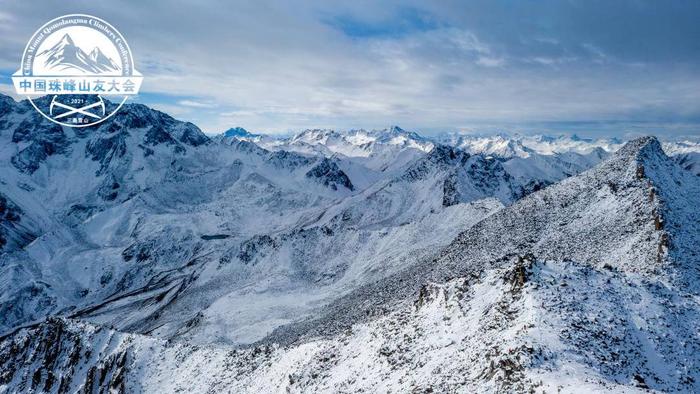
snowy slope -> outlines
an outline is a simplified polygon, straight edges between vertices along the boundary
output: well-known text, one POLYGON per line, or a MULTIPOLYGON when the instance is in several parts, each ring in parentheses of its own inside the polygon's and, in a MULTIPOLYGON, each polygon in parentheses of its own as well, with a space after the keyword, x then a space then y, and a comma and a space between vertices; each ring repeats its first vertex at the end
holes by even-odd
MULTIPOLYGON (((1 257, 0 327, 5 330, 41 319, 47 314, 78 317, 132 331, 149 333, 163 337, 186 336, 200 342, 238 343, 257 340, 276 327, 302 317, 357 286, 414 263, 450 241, 465 228, 502 207, 492 196, 508 204, 518 196, 508 177, 496 161, 443 149, 397 166, 393 173, 374 170, 338 156, 307 155, 281 150, 269 151, 251 142, 234 137, 211 141, 192 125, 139 105, 128 105, 112 120, 92 130, 56 128, 30 110, 27 103, 14 103, 9 97, 0 119, 3 123, 2 181, 8 214, 1 227, 10 241, 1 257)), ((391 143, 405 132, 396 130, 382 134, 391 143)))
POLYGON ((608 152, 614 152, 622 146, 623 142, 618 139, 598 139, 582 138, 575 135, 561 135, 557 136, 539 135, 509 135, 504 133, 496 135, 462 134, 455 133, 438 134, 435 138, 439 142, 460 148, 470 153, 490 155, 504 159, 509 159, 515 157, 527 158, 534 154, 545 155, 552 155, 564 153, 576 153, 585 155, 597 150, 602 150, 608 152))
POLYGON ((0 375, 0 392, 74 391, 86 386, 125 392, 225 391, 242 392, 353 392, 378 388, 395 391, 484 391, 571 388, 697 390, 697 312, 698 178, 665 155, 656 139, 639 139, 612 155, 603 149, 536 152, 504 158, 443 145, 397 128, 377 131, 311 131, 287 140, 268 139, 239 130, 209 140, 197 127, 141 105, 126 105, 112 121, 88 130, 56 127, 34 113, 30 106, 0 95, 0 311, 0 375))
POLYGON ((663 143, 664 150, 676 160, 680 166, 694 174, 700 176, 700 142, 687 139, 683 139, 678 141, 667 141, 663 143))
POLYGON ((227 146, 213 143, 192 124, 177 121, 166 115, 139 105, 128 105, 109 122, 93 129, 66 129, 50 124, 30 109, 28 103, 14 103, 9 98, 0 119, 5 127, 2 133, 2 176, 3 215, 0 229, 4 242, 0 268, 3 285, 0 297, 0 327, 6 328, 42 317, 48 313, 70 313, 103 301, 117 299, 134 292, 160 294, 185 287, 202 267, 202 258, 214 248, 221 251, 225 239, 242 241, 256 234, 277 231, 316 216, 316 211, 353 193, 354 185, 335 163, 323 158, 307 158, 264 151, 256 146, 227 146))
MULTIPOLYGON (((631 142, 610 159, 590 171, 536 193, 488 217, 462 234, 436 258, 411 270, 411 275, 398 274, 359 291, 362 297, 348 296, 349 308, 330 306, 332 319, 318 319, 300 336, 276 335, 253 347, 195 346, 96 328, 84 323, 54 319, 14 333, 0 344, 0 358, 4 372, 0 386, 10 391, 35 387, 55 392, 58 381, 72 389, 102 385, 123 392, 231 391, 244 393, 265 392, 359 392, 363 391, 422 392, 691 392, 699 390, 700 349, 697 274, 698 257, 692 249, 698 244, 698 180, 665 156, 656 140, 647 138, 631 142), (582 234, 591 244, 573 243, 582 234)), ((291 328, 299 334, 300 324, 291 328)))
POLYGON ((575 137, 514 136, 500 135, 484 137, 455 134, 442 134, 430 139, 394 126, 388 129, 367 131, 363 130, 338 131, 334 130, 306 130, 290 138, 275 138, 271 136, 251 134, 241 128, 234 128, 214 138, 220 141, 244 140, 252 142, 271 150, 283 149, 309 155, 319 155, 331 158, 343 157, 341 166, 345 172, 368 180, 365 185, 400 174, 407 165, 426 156, 435 149, 445 145, 473 156, 481 155, 488 159, 494 158, 502 162, 506 172, 515 179, 523 195, 540 189, 572 175, 576 175, 598 163, 620 146, 618 141, 580 139, 575 137), (538 144, 551 145, 537 151, 524 145, 538 144))
POLYGON ((289 138, 276 139, 266 138, 252 139, 264 148, 272 150, 284 150, 292 152, 330 157, 334 156, 341 157, 365 167, 371 171, 394 173, 413 160, 430 151, 434 145, 431 141, 415 133, 406 131, 397 126, 393 126, 387 129, 375 130, 357 130, 339 131, 323 129, 306 130, 289 138))
MULTIPOLYGON (((436 259, 385 280, 358 290, 329 308, 325 317, 278 331, 272 340, 285 342, 342 332, 359 321, 386 313, 388 305, 402 305, 402 300, 411 301, 425 283, 433 281, 440 283, 455 277, 482 277, 484 272, 521 261, 527 256, 539 265, 553 264, 559 278, 586 282, 591 272, 604 277, 615 275, 621 282, 619 292, 630 299, 621 337, 606 326, 589 328, 571 320, 569 312, 559 300, 550 312, 560 315, 573 339, 568 344, 572 352, 584 345, 593 347, 594 333, 604 340, 609 353, 604 353, 596 359, 589 354, 577 354, 594 370, 610 363, 609 370, 598 377, 606 384, 635 384, 634 374, 643 369, 644 384, 663 388, 694 387, 697 378, 687 364, 698 365, 696 350, 700 342, 695 333, 698 325, 697 270, 698 258, 691 245, 698 245, 698 179, 682 170, 665 156, 656 140, 642 139, 630 143, 613 157, 595 169, 534 194, 485 219, 465 232, 436 259), (632 351, 619 363, 624 369, 615 376, 618 355, 611 357, 615 349, 636 348, 638 341, 651 341, 641 356, 632 351), (657 358, 676 360, 664 367, 680 371, 671 377, 657 368, 657 358), (665 312, 640 311, 639 299, 645 299, 644 305, 659 305, 665 312), (678 352, 672 349, 677 338, 689 338, 678 352), (669 321, 661 324, 640 322, 662 316, 669 321), (639 294, 627 290, 628 283, 640 287, 639 294), (640 364, 632 365, 631 360, 644 356, 640 364), (573 267, 563 271, 558 267, 573 267), (655 381, 650 383, 649 374, 655 381)), ((590 304, 571 299, 572 308, 590 308, 597 313, 606 313, 615 304, 614 310, 624 310, 617 297, 602 289, 601 293, 587 295, 603 298, 590 304), (596 303, 609 305, 600 308, 596 303)), ((554 299, 572 291, 554 293, 554 299)), ((556 371, 558 379, 565 379, 562 371, 556 371)), ((530 307, 538 309, 543 305, 535 304, 530 307)))
MULTIPOLYGON (((442 280, 488 265, 496 265, 508 261, 514 256, 532 254, 544 260, 570 260, 600 267, 605 266, 642 273, 657 272, 662 265, 668 248, 668 235, 663 229, 664 220, 657 182, 665 184, 668 201, 688 199, 685 207, 679 207, 677 214, 684 215, 692 214, 697 198, 692 196, 698 182, 696 178, 673 163, 662 151, 658 141, 646 138, 630 142, 613 156, 593 169, 527 196, 506 209, 496 212, 461 234, 436 260, 414 267, 388 281, 389 291, 357 290, 365 295, 379 293, 391 298, 415 292, 427 280, 442 280), (664 166, 659 180, 646 178, 644 167, 664 166), (688 184, 681 187, 666 177, 683 179, 688 184), (653 156, 648 160, 639 159, 644 155, 653 156)), ((392 303, 386 299, 376 298, 377 306, 392 303)), ((368 298, 364 297, 363 301, 368 309, 374 304, 368 298)), ((692 220, 688 220, 689 231, 696 227, 692 220)), ((365 310, 356 310, 352 313, 365 314, 365 310)))
POLYGON ((700 152, 690 152, 686 153, 680 153, 675 155, 674 158, 680 166, 694 174, 700 177, 700 152))

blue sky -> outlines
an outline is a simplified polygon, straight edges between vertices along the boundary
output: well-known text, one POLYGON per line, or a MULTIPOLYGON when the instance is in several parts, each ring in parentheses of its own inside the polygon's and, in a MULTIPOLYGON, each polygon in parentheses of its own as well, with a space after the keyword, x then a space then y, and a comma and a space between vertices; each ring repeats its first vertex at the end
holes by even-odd
POLYGON ((107 20, 124 33, 134 53, 137 67, 145 76, 143 92, 137 100, 194 123, 210 134, 238 125, 257 132, 284 132, 306 128, 378 128, 393 124, 422 132, 503 130, 527 132, 575 132, 583 135, 670 134, 700 135, 700 1, 589 0, 523 1, 281 1, 274 2, 192 1, 105 2, 77 1, 67 4, 51 1, 2 1, 0 19, 0 91, 8 92, 9 75, 17 68, 25 42, 38 27, 54 17, 70 13, 89 13, 107 20))

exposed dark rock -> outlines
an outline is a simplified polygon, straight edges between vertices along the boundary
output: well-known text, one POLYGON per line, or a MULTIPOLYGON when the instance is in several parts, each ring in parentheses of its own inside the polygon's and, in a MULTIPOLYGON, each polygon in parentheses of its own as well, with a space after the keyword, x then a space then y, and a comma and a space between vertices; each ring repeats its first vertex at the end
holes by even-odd
POLYGON ((347 175, 339 168, 337 164, 328 158, 325 158, 319 163, 306 173, 306 177, 317 180, 320 183, 334 190, 338 190, 339 185, 349 190, 354 190, 354 187, 347 175))
POLYGON ((21 142, 26 143, 30 144, 12 157, 12 163, 16 168, 25 173, 34 173, 49 156, 66 152, 70 144, 61 126, 36 117, 23 120, 15 130, 13 137, 13 142, 17 143, 21 142))
POLYGON ((242 262, 247 264, 253 262, 258 255, 262 253, 264 254, 266 250, 277 247, 277 243, 274 239, 267 235, 258 235, 246 241, 241 244, 237 256, 242 262))
POLYGON ((443 184, 443 199, 442 206, 447 207, 458 204, 460 201, 460 197, 459 192, 457 188, 457 176, 455 173, 451 173, 445 180, 443 184))
POLYGON ((217 240, 226 239, 230 237, 230 235, 226 234, 216 234, 212 235, 203 235, 202 234, 201 239, 206 240, 217 240))
POLYGON ((95 161, 99 161, 101 166, 96 175, 101 175, 105 173, 112 162, 117 160, 125 156, 128 150, 126 141, 129 136, 128 132, 124 131, 116 134, 111 134, 105 137, 98 137, 89 141, 86 146, 86 155, 95 161))
POLYGON ((31 224, 22 222, 22 218, 24 213, 20 207, 0 192, 0 250, 19 249, 32 242, 38 236, 36 228, 32 228, 31 224))

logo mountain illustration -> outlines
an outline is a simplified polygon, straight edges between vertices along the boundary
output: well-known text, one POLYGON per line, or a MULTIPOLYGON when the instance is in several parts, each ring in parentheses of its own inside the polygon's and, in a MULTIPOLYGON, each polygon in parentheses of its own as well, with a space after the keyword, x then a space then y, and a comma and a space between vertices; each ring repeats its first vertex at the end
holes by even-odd
POLYGON ((43 61, 44 66, 48 69, 64 71, 62 70, 74 69, 86 73, 100 74, 120 71, 120 66, 97 47, 96 47, 88 54, 75 44, 71 37, 66 33, 59 42, 49 49, 43 51, 37 55, 37 61, 43 61))

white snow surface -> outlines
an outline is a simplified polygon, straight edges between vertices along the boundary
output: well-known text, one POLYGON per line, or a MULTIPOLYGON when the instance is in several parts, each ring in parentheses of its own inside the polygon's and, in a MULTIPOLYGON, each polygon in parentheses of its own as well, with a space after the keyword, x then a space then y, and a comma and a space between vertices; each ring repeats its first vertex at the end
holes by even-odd
POLYGON ((27 104, 0 97, 0 393, 29 392, 329 392, 663 392, 700 390, 699 284, 700 186, 691 164, 697 147, 690 141, 663 142, 647 137, 627 143, 566 137, 445 137, 428 139, 396 127, 371 131, 309 130, 284 140, 235 129, 210 140, 196 127, 140 105, 126 105, 114 119, 90 130, 56 127, 36 115, 27 104))

